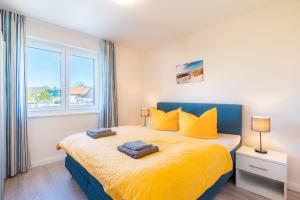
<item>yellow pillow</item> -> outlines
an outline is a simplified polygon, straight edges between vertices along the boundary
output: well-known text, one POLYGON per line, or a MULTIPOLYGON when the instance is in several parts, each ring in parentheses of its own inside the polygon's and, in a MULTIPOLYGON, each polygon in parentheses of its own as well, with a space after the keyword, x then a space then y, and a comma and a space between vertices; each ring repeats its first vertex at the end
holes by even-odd
POLYGON ((179 112, 179 124, 180 128, 179 132, 183 135, 196 138, 211 139, 218 138, 217 129, 217 108, 212 108, 204 113, 199 117, 196 116, 192 114, 182 111, 179 112))
POLYGON ((180 108, 169 112, 165 112, 161 110, 157 110, 156 108, 152 108, 152 117, 151 126, 153 129, 169 131, 178 131, 179 129, 179 110, 180 108))

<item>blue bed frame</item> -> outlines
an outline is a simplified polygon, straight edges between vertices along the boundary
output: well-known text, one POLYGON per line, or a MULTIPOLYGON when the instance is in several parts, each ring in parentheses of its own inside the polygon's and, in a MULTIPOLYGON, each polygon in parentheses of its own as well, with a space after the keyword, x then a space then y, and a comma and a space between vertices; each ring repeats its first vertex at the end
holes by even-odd
MULTIPOLYGON (((157 102, 157 108, 164 111, 170 111, 181 107, 183 111, 189 112, 194 114, 198 116, 211 108, 216 107, 218 111, 218 132, 223 133, 241 135, 242 137, 242 105, 232 104, 219 104, 197 103, 188 103, 166 102, 157 102)), ((72 176, 87 195, 89 200, 111 200, 112 198, 107 194, 105 192, 102 185, 91 175, 77 162, 70 156, 68 154, 65 160, 65 165, 68 170, 72 176)), ((234 173, 234 169, 221 177, 218 180, 213 186, 206 190, 206 192, 199 197, 198 200, 209 200, 213 198, 213 197, 232 176, 234 173)), ((230 152, 233 162, 235 161, 235 151, 239 148, 241 144, 239 144, 235 149, 230 152)))

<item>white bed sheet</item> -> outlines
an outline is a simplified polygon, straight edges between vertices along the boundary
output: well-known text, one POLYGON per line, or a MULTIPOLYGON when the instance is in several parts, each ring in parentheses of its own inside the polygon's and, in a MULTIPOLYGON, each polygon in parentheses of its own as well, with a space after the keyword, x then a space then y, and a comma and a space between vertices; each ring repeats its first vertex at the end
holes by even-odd
MULTIPOLYGON (((230 151, 231 151, 240 144, 241 140, 241 136, 239 135, 229 134, 219 133, 219 138, 215 139, 197 139, 199 140, 208 141, 214 143, 219 144, 225 147, 230 151)), ((181 134, 177 132, 161 131, 164 132, 172 134, 181 134)), ((145 127, 145 129, 152 130, 154 130, 149 127, 145 127)), ((155 131, 157 131, 156 129, 155 131)))
MULTIPOLYGON (((240 143, 241 139, 241 137, 240 135, 228 134, 219 133, 219 135, 220 137, 216 139, 212 139, 206 140, 212 142, 212 143, 216 143, 224 146, 230 151, 231 151, 237 147, 240 143)), ((202 138, 201 140, 203 140, 202 138)))

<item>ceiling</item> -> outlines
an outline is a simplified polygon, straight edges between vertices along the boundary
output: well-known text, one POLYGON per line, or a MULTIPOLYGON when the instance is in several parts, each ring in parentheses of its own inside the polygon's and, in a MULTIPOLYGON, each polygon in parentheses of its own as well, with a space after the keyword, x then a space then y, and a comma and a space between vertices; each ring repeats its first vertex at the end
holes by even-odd
POLYGON ((99 38, 103 38, 126 44, 128 46, 145 49, 163 42, 169 41, 194 32, 211 24, 218 23, 226 19, 229 19, 272 2, 273 0, 135 0, 132 4, 126 5, 120 5, 111 0, 0 0, 0 7, 16 11, 25 15, 28 17, 82 32, 95 36, 99 38))

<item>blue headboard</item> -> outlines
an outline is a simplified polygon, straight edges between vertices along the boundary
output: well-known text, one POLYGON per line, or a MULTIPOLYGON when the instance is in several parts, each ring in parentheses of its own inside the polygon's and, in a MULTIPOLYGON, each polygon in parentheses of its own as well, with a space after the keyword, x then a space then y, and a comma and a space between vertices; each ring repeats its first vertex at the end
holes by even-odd
POLYGON ((234 104, 220 104, 198 103, 188 103, 168 102, 158 102, 157 105, 157 109, 162 110, 166 112, 177 109, 177 108, 181 107, 183 111, 199 116, 209 109, 216 107, 218 112, 218 132, 221 133, 233 134, 242 136, 242 105, 234 104))

